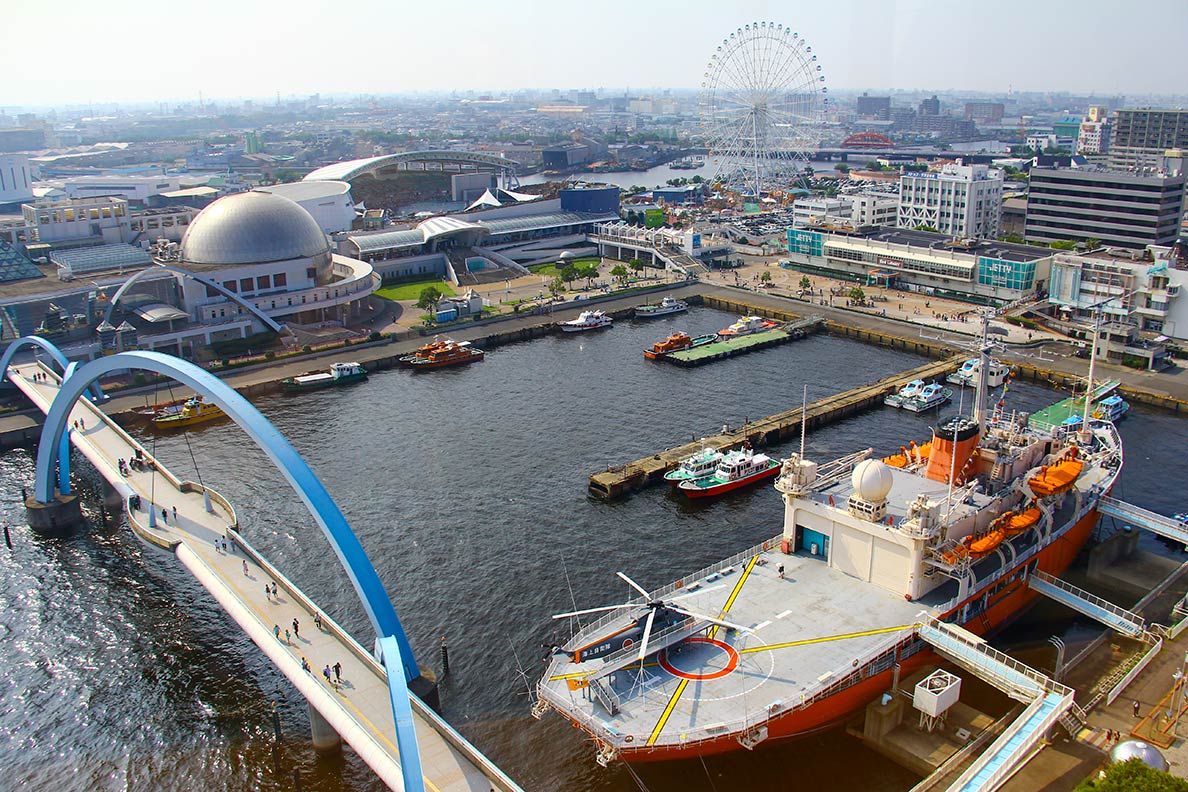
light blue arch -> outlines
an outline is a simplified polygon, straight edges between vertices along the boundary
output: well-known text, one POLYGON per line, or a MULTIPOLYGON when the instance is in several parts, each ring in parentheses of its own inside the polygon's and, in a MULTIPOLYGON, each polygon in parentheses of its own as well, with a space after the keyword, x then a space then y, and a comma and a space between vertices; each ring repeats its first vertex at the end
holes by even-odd
POLYGON ((191 363, 169 355, 148 351, 128 351, 86 363, 65 380, 47 415, 39 442, 34 496, 38 502, 47 503, 54 497, 52 472, 71 409, 88 385, 109 372, 130 369, 148 371, 174 378, 217 405, 254 440, 284 476, 318 523, 351 581, 381 644, 397 650, 384 652, 399 753, 406 790, 424 789, 407 684, 420 676, 408 640, 385 588, 359 541, 325 487, 289 442, 251 403, 219 379, 191 363), (393 669, 393 658, 404 670, 393 669))
POLYGON ((114 310, 119 300, 131 286, 143 276, 156 273, 161 270, 165 270, 188 277, 221 293, 248 310, 251 314, 257 317, 271 329, 278 333, 282 332, 281 326, 269 317, 261 310, 213 280, 180 267, 164 263, 160 263, 155 266, 139 271, 128 278, 113 295, 104 317, 104 321, 110 323, 114 310))
MULTIPOLYGON (((29 346, 37 347, 46 353, 61 368, 63 381, 68 378, 72 364, 56 345, 38 336, 25 336, 12 341, 0 358, 0 379, 7 378, 7 369, 15 355, 22 349, 29 346)), ((104 396, 98 382, 93 382, 90 389, 95 400, 102 400, 104 396)))

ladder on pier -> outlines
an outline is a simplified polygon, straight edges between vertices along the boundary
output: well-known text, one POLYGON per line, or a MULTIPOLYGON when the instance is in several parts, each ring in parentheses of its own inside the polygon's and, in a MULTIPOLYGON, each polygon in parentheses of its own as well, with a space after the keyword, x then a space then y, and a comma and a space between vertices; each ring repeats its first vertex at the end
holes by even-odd
POLYGON ((1179 542, 1188 547, 1188 525, 1179 521, 1112 497, 1104 496, 1098 500, 1098 514, 1122 520, 1127 523, 1179 542))
POLYGON ((1017 719, 991 744, 949 788, 949 792, 989 792, 996 789, 1030 757, 1035 748, 1055 724, 1059 723, 1073 735, 1083 726, 1085 715, 1075 704, 1073 690, 1052 680, 1042 673, 993 648, 979 637, 960 627, 930 617, 916 629, 919 637, 951 660, 1027 706, 1017 719))
POLYGON ((1143 639, 1147 632, 1145 621, 1138 615, 1061 579, 1037 570, 1027 579, 1030 588, 1084 615, 1099 621, 1115 631, 1136 639, 1143 639))

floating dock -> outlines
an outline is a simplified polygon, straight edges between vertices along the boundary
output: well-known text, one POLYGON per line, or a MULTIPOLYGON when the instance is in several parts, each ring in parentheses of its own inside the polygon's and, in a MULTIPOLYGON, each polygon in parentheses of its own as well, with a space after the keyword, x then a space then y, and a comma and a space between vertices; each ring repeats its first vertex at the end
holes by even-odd
MULTIPOLYGON (((775 443, 799 433, 802 409, 798 407, 757 421, 749 422, 736 429, 715 434, 698 441, 684 444, 620 466, 614 466, 589 476, 588 493, 600 498, 609 499, 621 497, 661 480, 665 473, 677 467, 681 461, 704 447, 726 451, 736 449, 746 444, 758 447, 775 443)), ((882 403, 883 398, 914 379, 931 379, 953 370, 964 357, 956 356, 949 359, 930 362, 914 369, 811 403, 805 414, 805 424, 811 428, 821 426, 882 403)))
POLYGON ((724 338, 707 344, 661 355, 655 359, 670 362, 683 367, 693 367, 778 345, 802 338, 809 334, 823 329, 826 323, 823 317, 811 317, 794 321, 782 326, 744 336, 724 338))
MULTIPOLYGON (((1073 396, 1032 414, 1029 421, 1030 425, 1042 428, 1049 428, 1061 425, 1070 417, 1082 415, 1085 404, 1084 396, 1078 397, 1073 396)), ((1092 401, 1096 402, 1106 397, 1119 387, 1121 381, 1115 380, 1108 380, 1097 385, 1094 389, 1092 401)))

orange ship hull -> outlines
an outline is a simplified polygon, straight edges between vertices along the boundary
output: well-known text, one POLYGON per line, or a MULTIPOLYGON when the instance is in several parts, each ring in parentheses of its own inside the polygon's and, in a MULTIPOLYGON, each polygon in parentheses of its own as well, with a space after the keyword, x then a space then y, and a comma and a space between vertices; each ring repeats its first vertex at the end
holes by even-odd
MULTIPOLYGON (((768 737, 760 747, 779 741, 800 738, 837 726, 859 711, 891 685, 893 670, 887 670, 866 678, 802 710, 794 711, 768 721, 768 737)), ((984 636, 1001 629, 1019 617, 1039 595, 1027 586, 1026 579, 1022 577, 1005 589, 995 594, 985 608, 962 626, 973 633, 984 636)), ((634 763, 676 760, 729 752, 743 749, 735 735, 731 733, 693 744, 656 747, 622 747, 619 759, 634 763)), ((1098 520, 1097 510, 1092 510, 1059 538, 1039 553, 1037 568, 1056 577, 1066 570, 1087 540, 1098 520)), ((901 679, 922 667, 940 662, 940 658, 930 649, 924 649, 900 661, 901 679)), ((1012 569, 1013 573, 1029 563, 1030 559, 1012 569)), ((955 611, 965 606, 963 601, 955 611)))

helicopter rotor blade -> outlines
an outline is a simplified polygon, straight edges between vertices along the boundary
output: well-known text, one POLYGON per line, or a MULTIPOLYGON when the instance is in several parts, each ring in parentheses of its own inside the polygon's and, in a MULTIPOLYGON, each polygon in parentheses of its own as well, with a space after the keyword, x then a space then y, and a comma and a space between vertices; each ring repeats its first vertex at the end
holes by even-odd
POLYGON ((653 608, 649 613, 641 640, 641 644, 639 654, 639 660, 642 664, 648 652, 648 646, 653 626, 654 619, 656 615, 657 609, 653 608))
POLYGON ((646 600, 650 599, 649 593, 642 587, 624 573, 620 571, 615 574, 627 583, 643 596, 646 600))
POLYGON ((553 615, 552 619, 559 619, 578 616, 595 613, 611 611, 627 607, 634 607, 636 603, 621 603, 623 604, 610 605, 563 613, 553 615))
POLYGON ((689 616, 742 632, 754 633, 754 631, 750 628, 721 619, 697 612, 686 609, 680 606, 670 604, 665 606, 670 609, 689 616))

